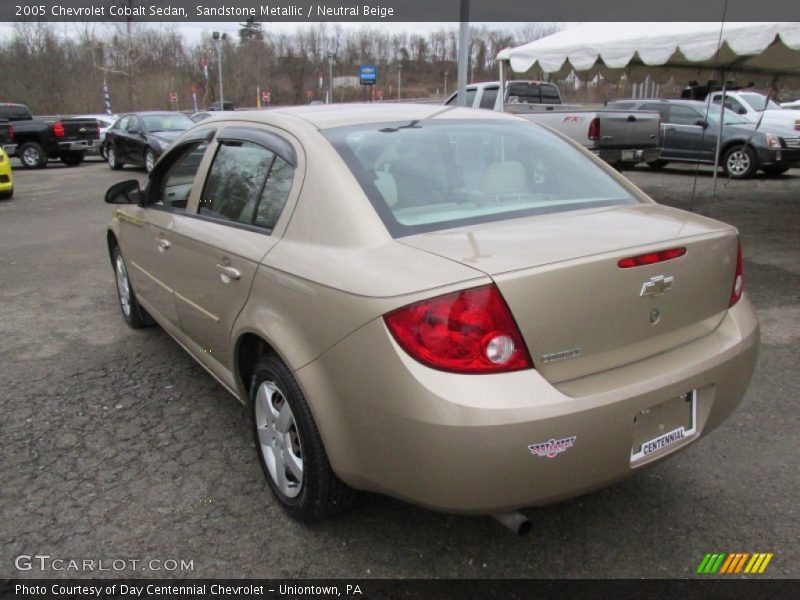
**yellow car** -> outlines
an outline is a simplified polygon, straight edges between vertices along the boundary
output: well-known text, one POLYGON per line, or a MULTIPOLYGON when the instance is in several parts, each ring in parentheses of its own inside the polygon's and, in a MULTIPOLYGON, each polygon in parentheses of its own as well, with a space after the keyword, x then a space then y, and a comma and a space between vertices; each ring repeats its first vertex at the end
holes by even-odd
POLYGON ((0 199, 10 199, 13 195, 13 180, 11 167, 7 153, 0 146, 0 199))

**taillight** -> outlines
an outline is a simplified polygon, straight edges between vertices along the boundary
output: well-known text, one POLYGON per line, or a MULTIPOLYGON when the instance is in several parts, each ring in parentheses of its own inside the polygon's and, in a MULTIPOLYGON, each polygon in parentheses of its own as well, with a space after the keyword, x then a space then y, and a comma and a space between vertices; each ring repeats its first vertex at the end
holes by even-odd
POLYGON ((737 244, 737 258, 735 276, 729 303, 729 307, 731 307, 737 303, 741 298, 743 291, 744 284, 743 277, 743 260, 740 240, 737 244))
POLYGON ((394 311, 384 316, 387 327, 401 347, 413 358, 426 365, 441 370, 471 374, 504 372, 532 368, 532 364, 520 333, 507 305, 495 285, 491 284, 441 296, 412 304, 394 311))
POLYGON ((53 124, 52 128, 54 136, 58 138, 65 138, 65 130, 63 124, 59 122, 53 124))
POLYGON ((14 139, 14 135, 15 135, 13 126, 9 124, 8 127, 8 141, 13 141, 14 139))
POLYGON ((628 268, 653 264, 681 257, 686 254, 686 247, 677 247, 661 251, 648 253, 622 259, 618 261, 619 268, 628 268))
POLYGON ((600 136, 600 121, 599 117, 594 117, 590 122, 588 130, 588 139, 594 141, 599 140, 600 136))

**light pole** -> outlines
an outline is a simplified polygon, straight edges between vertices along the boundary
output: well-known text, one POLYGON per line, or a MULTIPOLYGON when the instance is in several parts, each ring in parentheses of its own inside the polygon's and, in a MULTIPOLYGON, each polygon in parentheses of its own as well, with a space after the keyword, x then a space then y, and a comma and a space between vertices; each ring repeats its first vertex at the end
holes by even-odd
POLYGON ((336 53, 332 52, 328 52, 327 55, 329 63, 329 87, 328 94, 327 103, 333 103, 333 63, 336 58, 336 53))
POLYGON ((223 41, 227 38, 227 34, 216 31, 212 31, 212 37, 215 42, 217 56, 219 91, 219 110, 224 110, 223 76, 222 75, 222 50, 221 46, 223 41))
POLYGON ((398 57, 397 70, 398 75, 397 94, 397 98, 399 102, 401 98, 402 71, 402 64, 398 57))

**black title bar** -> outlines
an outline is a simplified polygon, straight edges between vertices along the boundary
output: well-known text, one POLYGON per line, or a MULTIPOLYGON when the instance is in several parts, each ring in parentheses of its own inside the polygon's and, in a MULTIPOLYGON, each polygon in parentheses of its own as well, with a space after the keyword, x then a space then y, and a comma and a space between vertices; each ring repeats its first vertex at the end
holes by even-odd
MULTIPOLYGON (((193 22, 242 21, 249 18, 264 22, 456 22, 460 20, 461 0, 341 0, 330 2, 307 0, 42 0, 36 1, 4 0, 0 5, 0 21, 112 21, 193 22)), ((471 22, 558 22, 581 21, 609 22, 658 21, 721 21, 745 21, 800 21, 800 0, 727 0, 727 9, 725 0, 542 0, 469 0, 469 13, 471 22)))

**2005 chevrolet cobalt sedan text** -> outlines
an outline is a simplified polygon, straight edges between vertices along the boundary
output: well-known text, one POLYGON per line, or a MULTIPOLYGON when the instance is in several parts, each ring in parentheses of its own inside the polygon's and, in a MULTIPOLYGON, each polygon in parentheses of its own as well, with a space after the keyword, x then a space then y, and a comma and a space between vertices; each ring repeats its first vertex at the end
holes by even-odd
POLYGON ((697 215, 657 205, 632 184, 573 143, 537 125, 509 115, 424 105, 347 105, 292 108, 209 117, 182 135, 156 164, 143 190, 134 180, 112 186, 105 200, 117 205, 107 236, 123 317, 134 329, 157 322, 236 397, 251 406, 258 455, 274 495, 293 516, 312 521, 345 508, 358 489, 384 493, 427 507, 453 512, 496 514, 573 496, 611 483, 686 446, 718 426, 740 403, 753 371, 758 347, 758 323, 743 289, 741 252, 735 228, 697 215))

